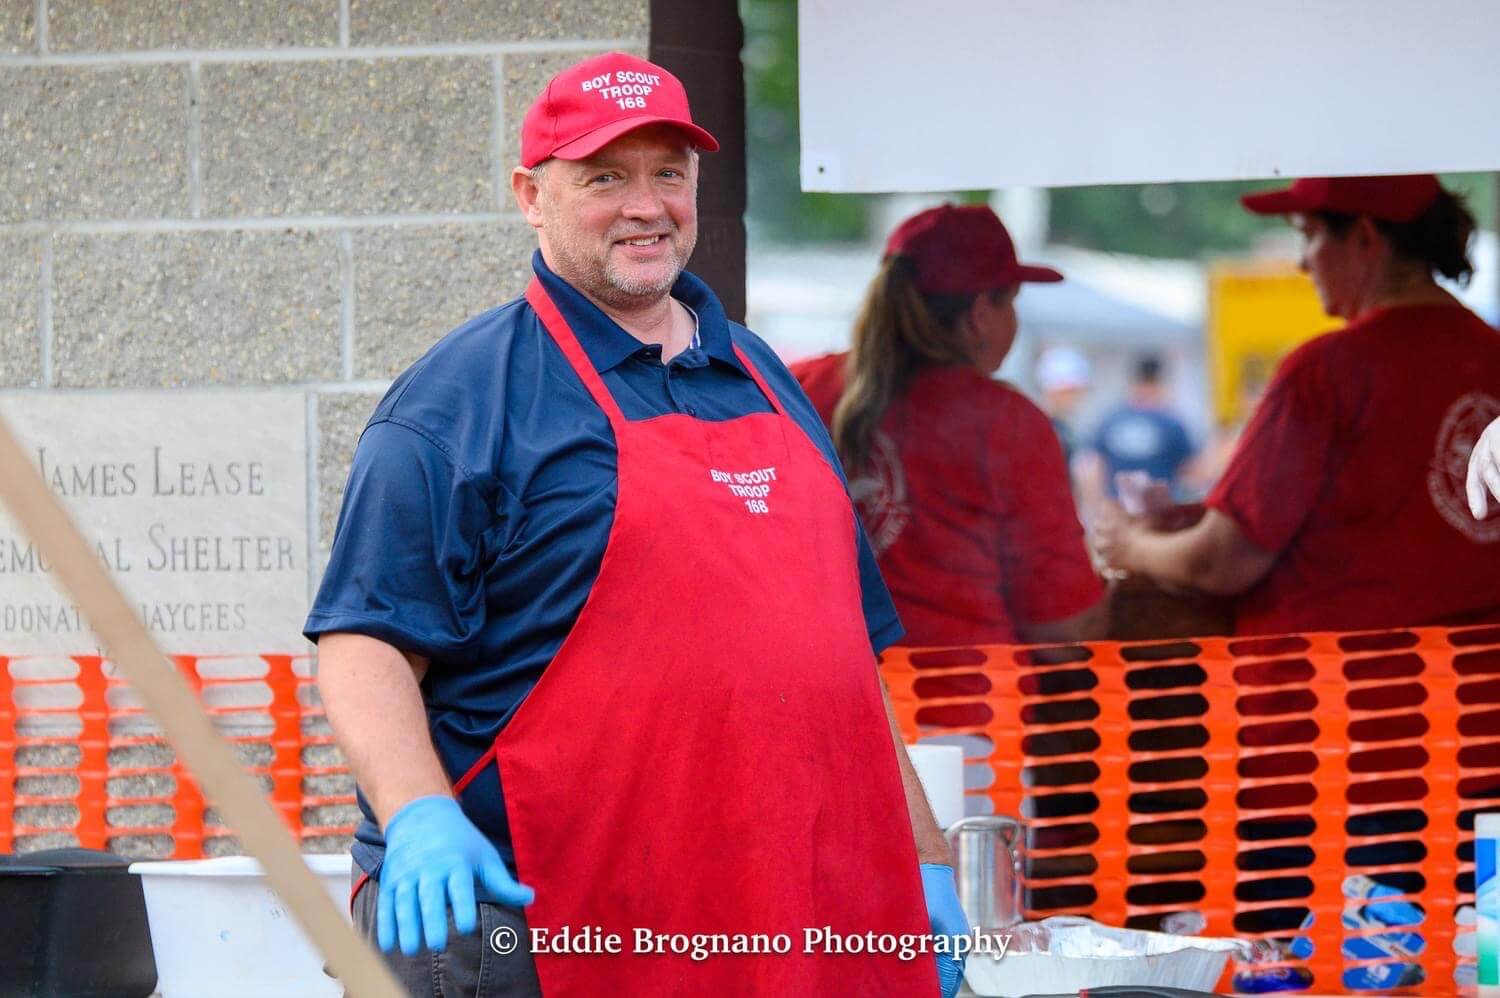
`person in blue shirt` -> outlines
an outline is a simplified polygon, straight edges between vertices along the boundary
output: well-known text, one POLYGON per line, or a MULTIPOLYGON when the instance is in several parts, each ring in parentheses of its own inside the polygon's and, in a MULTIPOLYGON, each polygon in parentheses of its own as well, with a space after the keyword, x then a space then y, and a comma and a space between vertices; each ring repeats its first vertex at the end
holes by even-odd
POLYGON ((1117 495, 1117 475, 1122 472, 1142 472, 1152 481, 1165 483, 1175 499, 1181 499, 1180 475, 1196 451, 1185 424, 1168 408, 1163 382, 1162 362, 1156 355, 1146 355, 1136 361, 1126 402, 1106 416, 1095 433, 1092 444, 1103 464, 1104 488, 1111 497, 1117 495))
POLYGON ((527 294, 459 325, 395 381, 364 429, 355 454, 327 570, 304 629, 319 646, 318 685, 328 716, 357 781, 363 817, 353 850, 360 874, 351 903, 357 926, 384 950, 403 984, 418 994, 791 994, 956 992, 963 963, 938 947, 936 961, 804 949, 805 930, 959 937, 969 930, 956 896, 950 853, 907 759, 875 670, 875 655, 902 635, 826 431, 795 381, 762 340, 727 318, 713 291, 683 269, 696 239, 697 154, 718 144, 692 121, 681 84, 660 66, 616 52, 570 66, 551 81, 527 114, 512 192, 540 241, 527 294), (701 959, 648 944, 700 935, 796 935, 794 951, 701 959), (624 945, 571 958, 548 941, 585 926, 624 945))

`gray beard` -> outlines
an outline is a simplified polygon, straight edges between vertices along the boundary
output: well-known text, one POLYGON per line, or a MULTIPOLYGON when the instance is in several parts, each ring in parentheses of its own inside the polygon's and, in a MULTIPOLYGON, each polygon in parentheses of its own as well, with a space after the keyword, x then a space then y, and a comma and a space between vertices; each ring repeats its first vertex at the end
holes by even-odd
POLYGON ((658 296, 669 292, 685 266, 685 259, 676 259, 669 274, 653 281, 641 280, 620 272, 612 265, 606 265, 603 272, 604 282, 617 291, 627 296, 638 297, 658 296))
POLYGON ((590 296, 612 307, 625 308, 638 305, 643 301, 655 301, 667 295, 684 269, 694 247, 688 246, 685 252, 679 255, 670 271, 659 279, 648 281, 633 278, 621 272, 613 264, 606 262, 602 271, 585 266, 568 252, 568 247, 554 244, 551 249, 559 264, 564 265, 569 273, 561 275, 590 296))

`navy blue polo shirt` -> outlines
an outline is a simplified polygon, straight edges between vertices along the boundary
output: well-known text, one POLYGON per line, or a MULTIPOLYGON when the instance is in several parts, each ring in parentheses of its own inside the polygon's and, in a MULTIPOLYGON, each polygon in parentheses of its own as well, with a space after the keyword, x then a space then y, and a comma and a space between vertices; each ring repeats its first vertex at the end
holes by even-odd
MULTIPOLYGON (((394 382, 363 431, 355 453, 328 566, 303 632, 312 640, 331 631, 361 633, 431 659, 422 687, 434 743, 452 781, 461 777, 485 750, 534 685, 569 633, 598 574, 615 507, 617 453, 608 421, 523 296, 480 315, 449 333, 394 382)), ((660 346, 640 343, 547 267, 538 251, 532 265, 627 419, 640 420, 674 412, 714 421, 773 410, 734 352, 742 349, 842 479, 834 448, 815 410, 787 369, 762 340, 727 318, 711 289, 684 272, 671 292, 698 315, 700 343, 662 364, 660 346)), ((875 653, 901 637, 901 626, 858 518, 854 517, 865 623, 875 653)), ((492 765, 462 795, 466 812, 513 863, 497 771, 492 765)), ((355 859, 367 872, 378 872, 383 840, 362 795, 363 821, 356 832, 355 859)), ((643 607, 641 626, 663 626, 657 608, 643 607)), ((671 511, 665 511, 662 530, 671 531, 671 511)))

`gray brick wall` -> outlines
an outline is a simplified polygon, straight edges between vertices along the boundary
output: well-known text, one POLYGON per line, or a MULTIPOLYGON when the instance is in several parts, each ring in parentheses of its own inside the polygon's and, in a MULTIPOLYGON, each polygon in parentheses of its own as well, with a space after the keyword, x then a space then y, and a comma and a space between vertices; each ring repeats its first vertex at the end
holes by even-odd
POLYGON ((502 154, 493 145, 495 107, 489 58, 430 58, 241 63, 203 66, 201 77, 203 211, 210 216, 367 215, 406 213, 481 213, 496 208, 491 159, 502 154))
POLYGON ((593 37, 646 40, 648 32, 648 4, 610 0, 573 0, 569 2, 536 3, 531 0, 471 0, 461 3, 411 3, 406 0, 353 0, 351 7, 351 35, 354 45, 410 45, 448 42, 539 41, 593 37))
MULTIPOLYGON (((275 4, 256 0, 131 0, 122 3, 105 0, 47 0, 48 32, 52 52, 107 52, 168 49, 325 47, 339 44, 340 0, 276 0, 275 4)), ((414 2, 413 9, 429 5, 414 2)))
POLYGON ((41 383, 41 358, 39 302, 44 237, 33 235, 0 235, 0 387, 35 387, 41 383))
POLYGON ((401 372, 452 325, 451 314, 476 315, 523 292, 531 274, 530 255, 535 243, 533 230, 521 220, 508 220, 484 227, 439 225, 416 228, 362 230, 353 235, 353 252, 361 264, 356 273, 354 295, 359 304, 353 350, 355 377, 383 380, 401 372), (445 302, 444 315, 432 309, 432 302, 445 302))
POLYGON ((37 47, 35 28, 35 5, 21 0, 0 4, 0 53, 33 52, 37 47))
POLYGON ((15 57, 0 67, 0 135, 0 164, 5 182, 0 188, 0 220, 8 222, 179 217, 187 212, 189 195, 188 132, 188 67, 180 65, 127 66, 111 65, 85 67, 17 64, 23 57, 15 57))
POLYGON ((55 384, 66 387, 171 387, 208 384, 241 385, 336 380, 340 373, 340 264, 337 234, 330 231, 228 231, 84 235, 65 232, 55 238, 52 285, 55 384))
MULTIPOLYGON (((574 59, 615 47, 646 54, 650 0, 284 0, 0 0, 0 389, 44 392, 120 388, 292 386, 301 390, 313 419, 307 527, 325 559, 354 443, 363 422, 392 378, 447 330, 523 289, 534 240, 508 194, 521 115, 548 74, 574 59)), ((27 847, 67 843, 76 814, 62 801, 29 816, 60 827, 27 847)), ((158 855, 163 842, 116 842, 119 851, 158 855)), ((140 821, 140 807, 121 806, 110 823, 140 821)), ((64 799, 72 793, 65 778, 52 789, 64 799)))

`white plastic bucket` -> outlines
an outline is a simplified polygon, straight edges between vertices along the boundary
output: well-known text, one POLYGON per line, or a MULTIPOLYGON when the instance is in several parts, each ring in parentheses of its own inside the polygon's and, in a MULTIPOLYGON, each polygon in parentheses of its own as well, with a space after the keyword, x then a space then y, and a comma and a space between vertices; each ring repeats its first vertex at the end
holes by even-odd
POLYGON ((914 744, 906 747, 909 758, 925 792, 938 827, 945 829, 963 818, 965 813, 964 790, 964 751, 961 746, 949 744, 914 744))
MULTIPOLYGON (((323 960, 271 888, 258 862, 251 857, 225 857, 216 859, 133 863, 129 870, 141 877, 158 975, 158 989, 163 998, 196 998, 210 994, 222 998, 340 997, 343 986, 323 973, 323 960)), ((351 859, 346 855, 307 855, 303 857, 347 918, 351 859)))

